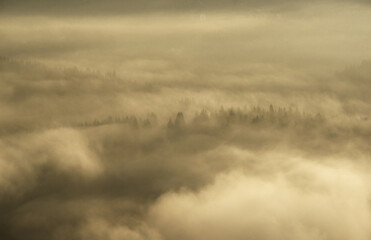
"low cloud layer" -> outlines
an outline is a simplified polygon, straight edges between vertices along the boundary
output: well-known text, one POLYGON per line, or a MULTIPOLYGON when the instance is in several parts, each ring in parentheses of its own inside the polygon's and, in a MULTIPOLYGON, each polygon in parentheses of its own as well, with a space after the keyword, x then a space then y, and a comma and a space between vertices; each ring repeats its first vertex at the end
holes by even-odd
POLYGON ((360 130, 351 125, 345 128, 343 124, 336 126, 324 119, 317 119, 297 113, 288 113, 288 118, 273 109, 273 113, 266 110, 258 110, 243 112, 232 110, 210 113, 203 112, 191 119, 177 114, 168 126, 144 125, 145 121, 135 125, 131 122, 102 122, 71 128, 60 128, 9 135, 2 138, 1 151, 1 195, 0 204, 2 213, 0 235, 7 239, 160 239, 202 239, 206 238, 261 239, 368 239, 370 235, 369 226, 370 216, 369 209, 368 144, 370 128, 366 125, 360 130), (366 135, 360 136, 359 131, 366 135))
POLYGON ((151 219, 166 239, 203 239, 207 238, 220 239, 316 239, 369 239, 371 231, 369 227, 371 218, 369 210, 369 187, 366 179, 359 172, 355 172, 343 167, 325 166, 309 163, 301 162, 285 169, 285 173, 276 173, 266 179, 234 172, 219 176, 214 183, 198 193, 165 194, 153 208, 151 214, 151 219))
POLYGON ((234 1, 151 1, 18 1, 0 1, 0 224, 0 240, 66 240, 171 240, 238 239, 271 240, 365 240, 371 238, 370 177, 371 100, 369 92, 371 88, 370 9, 365 1, 234 1))

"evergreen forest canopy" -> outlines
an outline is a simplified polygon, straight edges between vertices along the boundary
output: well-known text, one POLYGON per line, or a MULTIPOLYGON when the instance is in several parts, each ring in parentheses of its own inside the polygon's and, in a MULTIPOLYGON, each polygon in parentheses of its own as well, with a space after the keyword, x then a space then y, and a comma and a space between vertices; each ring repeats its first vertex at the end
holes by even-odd
POLYGON ((203 1, 164 0, 160 1, 36 0, 2 0, 0 7, 0 240, 7 240, 230 240, 371 240, 371 93, 371 27, 371 5, 364 0, 286 1, 271 0, 203 1))

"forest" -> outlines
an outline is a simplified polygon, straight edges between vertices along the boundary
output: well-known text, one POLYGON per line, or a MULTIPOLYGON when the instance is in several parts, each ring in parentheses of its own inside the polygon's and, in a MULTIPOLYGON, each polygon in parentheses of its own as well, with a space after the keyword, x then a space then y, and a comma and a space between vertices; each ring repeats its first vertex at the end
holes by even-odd
POLYGON ((274 0, 212 0, 194 1, 184 0, 138 1, 120 0, 0 0, 0 240, 371 240, 371 27, 371 5, 363 0, 280 1, 274 0))

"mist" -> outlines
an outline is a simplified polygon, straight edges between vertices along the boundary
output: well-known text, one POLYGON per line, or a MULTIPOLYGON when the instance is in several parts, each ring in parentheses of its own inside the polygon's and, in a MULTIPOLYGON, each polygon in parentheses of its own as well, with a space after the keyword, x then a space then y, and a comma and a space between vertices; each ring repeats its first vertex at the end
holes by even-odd
POLYGON ((371 237, 370 175, 371 109, 371 52, 370 5, 365 1, 233 1, 135 1, 18 1, 0 1, 0 239, 8 240, 38 239, 107 240, 200 240, 204 239, 305 240, 365 240, 371 237))

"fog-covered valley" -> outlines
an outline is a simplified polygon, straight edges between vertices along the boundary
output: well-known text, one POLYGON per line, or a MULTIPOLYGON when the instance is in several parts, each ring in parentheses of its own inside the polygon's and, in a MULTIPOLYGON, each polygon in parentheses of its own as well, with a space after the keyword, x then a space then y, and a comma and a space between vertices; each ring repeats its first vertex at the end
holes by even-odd
POLYGON ((371 174, 371 94, 370 5, 364 1, 327 0, 310 3, 303 1, 218 1, 186 2, 181 0, 152 2, 106 1, 1 1, 0 2, 0 239, 105 240, 201 240, 205 239, 230 240, 366 240, 371 238, 371 174))

